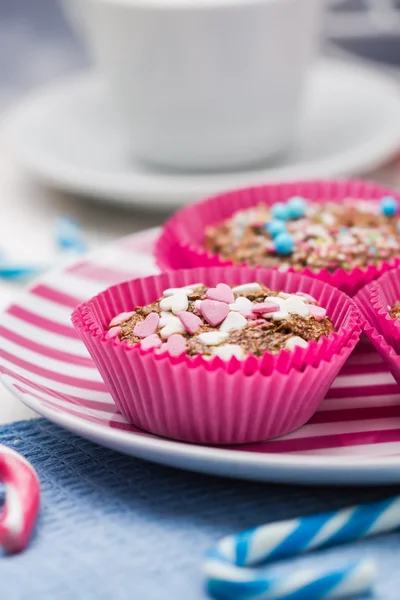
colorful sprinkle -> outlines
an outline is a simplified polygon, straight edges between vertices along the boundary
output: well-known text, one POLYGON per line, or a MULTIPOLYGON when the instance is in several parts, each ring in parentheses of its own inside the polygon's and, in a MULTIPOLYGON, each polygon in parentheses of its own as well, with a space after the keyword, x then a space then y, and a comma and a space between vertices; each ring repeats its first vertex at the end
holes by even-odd
POLYGON ((228 334, 223 332, 217 331, 210 331, 212 332, 207 332, 199 334, 198 338, 200 342, 207 346, 216 346, 224 342, 228 338, 228 334))
POLYGON ((160 351, 161 353, 166 352, 173 356, 178 356, 186 352, 186 343, 185 339, 182 335, 176 334, 172 334, 168 339, 166 343, 162 344, 160 351))
POLYGON ((106 335, 106 339, 111 339, 120 336, 122 329, 120 326, 115 326, 117 327, 113 327, 107 331, 106 335))
POLYGON ((237 312, 230 312, 223 322, 219 328, 220 332, 227 333, 234 330, 243 329, 247 324, 247 320, 241 313, 237 312))
POLYGON ((205 320, 212 326, 216 326, 222 323, 227 316, 229 312, 229 307, 226 303, 210 300, 204 300, 201 304, 200 311, 205 320))
POLYGON ((229 285, 223 283, 219 283, 215 288, 209 288, 206 293, 206 297, 211 300, 222 302, 229 304, 235 301, 234 293, 229 285))
POLYGON ((383 215, 388 216, 393 216, 397 214, 398 208, 397 200, 394 197, 390 196, 386 196, 381 199, 380 204, 381 211, 383 215))
POLYGON ((132 311, 130 312, 122 312, 114 317, 110 322, 109 325, 110 328, 119 325, 125 321, 129 320, 135 313, 136 312, 132 311))
POLYGON ((310 315, 319 320, 325 317, 327 312, 325 308, 319 306, 311 305, 310 304, 309 309, 310 315))
POLYGON ((308 342, 298 336, 292 336, 286 341, 285 348, 288 350, 293 351, 295 347, 299 347, 306 348, 308 347, 308 342))
POLYGON ((280 220, 276 220, 265 223, 265 228, 266 230, 273 239, 282 233, 286 232, 286 226, 284 221, 280 220))
POLYGON ((196 315, 190 312, 184 311, 178 313, 178 317, 181 321, 185 328, 190 334, 194 334, 203 325, 203 321, 196 315))
POLYGON ((160 348, 162 344, 161 340, 157 334, 152 334, 144 338, 140 343, 140 345, 143 350, 147 350, 155 348, 160 348))
POLYGON ((151 335, 156 332, 159 324, 160 318, 158 313, 152 312, 146 317, 144 321, 138 322, 135 326, 133 330, 134 335, 140 338, 145 338, 151 335))
POLYGON ((302 217, 306 214, 307 204, 304 198, 298 196, 290 198, 287 205, 289 210, 289 219, 297 219, 302 217))
POLYGON ((292 235, 288 233, 282 233, 275 238, 274 243, 274 247, 276 252, 281 255, 287 255, 292 253, 294 248, 294 239, 292 235))
POLYGON ((274 219, 283 220, 287 220, 289 217, 289 210, 287 205, 283 203, 278 202, 273 205, 272 206, 270 211, 272 216, 274 219))
POLYGON ((254 304, 253 309, 252 309, 254 313, 259 313, 263 314, 272 312, 276 312, 280 310, 280 305, 276 303, 270 302, 263 302, 265 303, 260 303, 254 304))
POLYGON ((160 306, 161 310, 166 311, 172 311, 175 315, 179 312, 186 311, 188 307, 188 298, 186 293, 179 289, 175 294, 168 296, 160 301, 160 306))

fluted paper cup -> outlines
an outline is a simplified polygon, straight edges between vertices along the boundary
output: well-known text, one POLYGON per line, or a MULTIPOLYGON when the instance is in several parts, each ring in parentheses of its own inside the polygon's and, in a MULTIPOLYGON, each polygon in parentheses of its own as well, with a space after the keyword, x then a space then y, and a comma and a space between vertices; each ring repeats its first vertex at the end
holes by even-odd
POLYGON ((260 441, 285 434, 303 425, 314 414, 336 376, 358 341, 361 332, 359 312, 354 302, 342 292, 314 279, 260 268, 217 267, 176 271, 123 283, 112 287, 80 306, 73 312, 72 321, 98 368, 118 408, 126 418, 140 428, 158 435, 189 442, 213 444, 236 444, 260 441), (192 357, 185 355, 174 357, 166 353, 160 354, 152 350, 143 351, 139 346, 132 346, 115 338, 106 338, 108 323, 117 314, 152 302, 162 296, 164 288, 188 286, 196 280, 212 287, 221 281, 233 286, 258 280, 272 289, 295 293, 299 291, 313 295, 325 308, 337 331, 319 342, 310 342, 307 349, 297 348, 291 353, 283 349, 278 355, 265 354, 261 359, 251 356, 241 361, 234 358, 225 363, 218 356, 206 361, 202 356, 192 357))
MULTIPOLYGON (((226 265, 233 264, 219 255, 210 253, 203 246, 206 226, 217 224, 231 217, 237 212, 263 203, 269 205, 285 201, 294 196, 301 196, 313 202, 333 201, 339 203, 348 198, 367 200, 376 200, 388 195, 393 196, 400 200, 399 194, 391 189, 370 182, 355 180, 345 181, 314 181, 273 184, 226 192, 189 206, 177 212, 164 226, 155 250, 157 262, 162 270, 226 265)), ((355 295, 359 289, 380 276, 385 272, 400 265, 400 257, 396 257, 377 266, 371 264, 363 268, 355 268, 348 271, 341 269, 331 272, 326 269, 313 270, 306 268, 296 272, 318 279, 338 288, 351 296, 355 295)), ((295 271, 291 267, 288 271, 295 271)))

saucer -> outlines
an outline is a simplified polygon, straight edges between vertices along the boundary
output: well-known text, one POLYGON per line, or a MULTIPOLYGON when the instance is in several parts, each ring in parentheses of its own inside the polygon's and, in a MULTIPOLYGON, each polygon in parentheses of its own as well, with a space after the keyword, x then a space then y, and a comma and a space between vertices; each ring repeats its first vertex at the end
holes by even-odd
POLYGON ((16 159, 37 179, 50 186, 98 200, 157 209, 172 209, 194 200, 226 189, 279 180, 344 177, 363 174, 379 166, 400 148, 400 89, 395 82, 367 67, 330 60, 320 60, 311 70, 304 98, 298 136, 291 153, 278 164, 261 167, 251 170, 207 174, 199 173, 181 174, 160 170, 139 164, 129 154, 113 118, 101 80, 95 73, 85 73, 65 80, 30 95, 4 117, 0 133, 5 136, 16 159))

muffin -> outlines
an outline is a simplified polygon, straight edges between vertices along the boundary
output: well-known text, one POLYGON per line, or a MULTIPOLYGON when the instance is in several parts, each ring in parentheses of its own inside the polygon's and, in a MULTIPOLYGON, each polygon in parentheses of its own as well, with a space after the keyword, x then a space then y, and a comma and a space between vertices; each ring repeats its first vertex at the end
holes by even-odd
POLYGON ((178 213, 166 224, 156 249, 157 259, 162 268, 192 267, 201 265, 240 264, 278 269, 282 271, 296 271, 325 281, 353 295, 364 285, 387 270, 400 264, 399 198, 391 191, 372 184, 350 181, 273 185, 227 193, 186 208, 178 213))
POLYGON ((190 357, 201 356, 208 360, 216 356, 227 362, 233 357, 242 360, 250 356, 261 357, 266 353, 277 354, 282 350, 293 351, 296 347, 307 348, 310 341, 318 342, 321 337, 328 337, 335 329, 326 311, 311 295, 300 293, 290 294, 280 291, 273 291, 261 283, 255 282, 232 287, 220 281, 214 288, 200 284, 191 284, 185 287, 163 290, 163 296, 152 303, 115 316, 110 321, 108 335, 115 336, 133 346, 138 344, 145 350, 152 348, 158 353, 167 352, 176 356, 185 354, 190 357))
POLYGON ((363 328, 366 334, 389 367, 396 380, 400 385, 400 269, 394 269, 382 275, 378 280, 372 282, 359 291, 354 299, 358 306, 364 319, 363 328))
POLYGON ((355 299, 365 317, 370 325, 376 329, 378 333, 384 337, 389 346, 393 347, 396 353, 400 355, 400 269, 393 269, 361 290, 355 299))
POLYGON ((219 444, 236 444, 260 441, 285 434, 304 424, 316 410, 360 336, 360 314, 354 302, 343 293, 321 282, 297 275, 259 268, 219 267, 176 271, 124 283, 110 288, 77 308, 72 315, 73 323, 93 358, 118 408, 127 419, 138 427, 155 434, 189 442, 219 444))

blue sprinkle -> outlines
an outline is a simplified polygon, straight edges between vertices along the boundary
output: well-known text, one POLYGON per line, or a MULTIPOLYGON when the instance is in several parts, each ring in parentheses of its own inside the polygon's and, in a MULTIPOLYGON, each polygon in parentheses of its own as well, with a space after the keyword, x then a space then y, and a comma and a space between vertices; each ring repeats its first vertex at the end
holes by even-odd
POLYGON ((292 253, 294 246, 294 241, 293 236, 288 233, 282 233, 274 239, 274 247, 276 252, 281 255, 287 255, 292 253))
POLYGON ((275 203, 271 208, 271 214, 274 219, 283 220, 287 220, 289 217, 289 210, 287 205, 283 203, 275 203))
POLYGON ((340 233, 346 233, 348 232, 348 228, 344 226, 343 225, 340 229, 340 233))
POLYGON ((288 204, 289 214, 289 218, 293 219, 297 219, 302 217, 306 214, 307 204, 304 198, 299 196, 297 197, 293 197, 289 199, 288 204))
POLYGON ((55 236, 57 246, 62 250, 73 250, 80 253, 85 252, 87 248, 82 236, 82 234, 78 224, 75 220, 68 217, 60 217, 56 225, 55 236))
POLYGON ((43 271, 43 267, 32 265, 27 265, 15 263, 0 263, 0 278, 10 280, 21 280, 26 279, 37 276, 43 271))
POLYGON ((286 232, 286 226, 284 222, 285 221, 277 220, 273 220, 275 221, 268 222, 265 224, 265 228, 272 238, 274 238, 279 235, 285 232, 286 232))
POLYGON ((390 196, 386 196, 381 199, 380 204, 382 214, 386 216, 392 216, 397 214, 398 208, 397 201, 394 197, 390 196))

